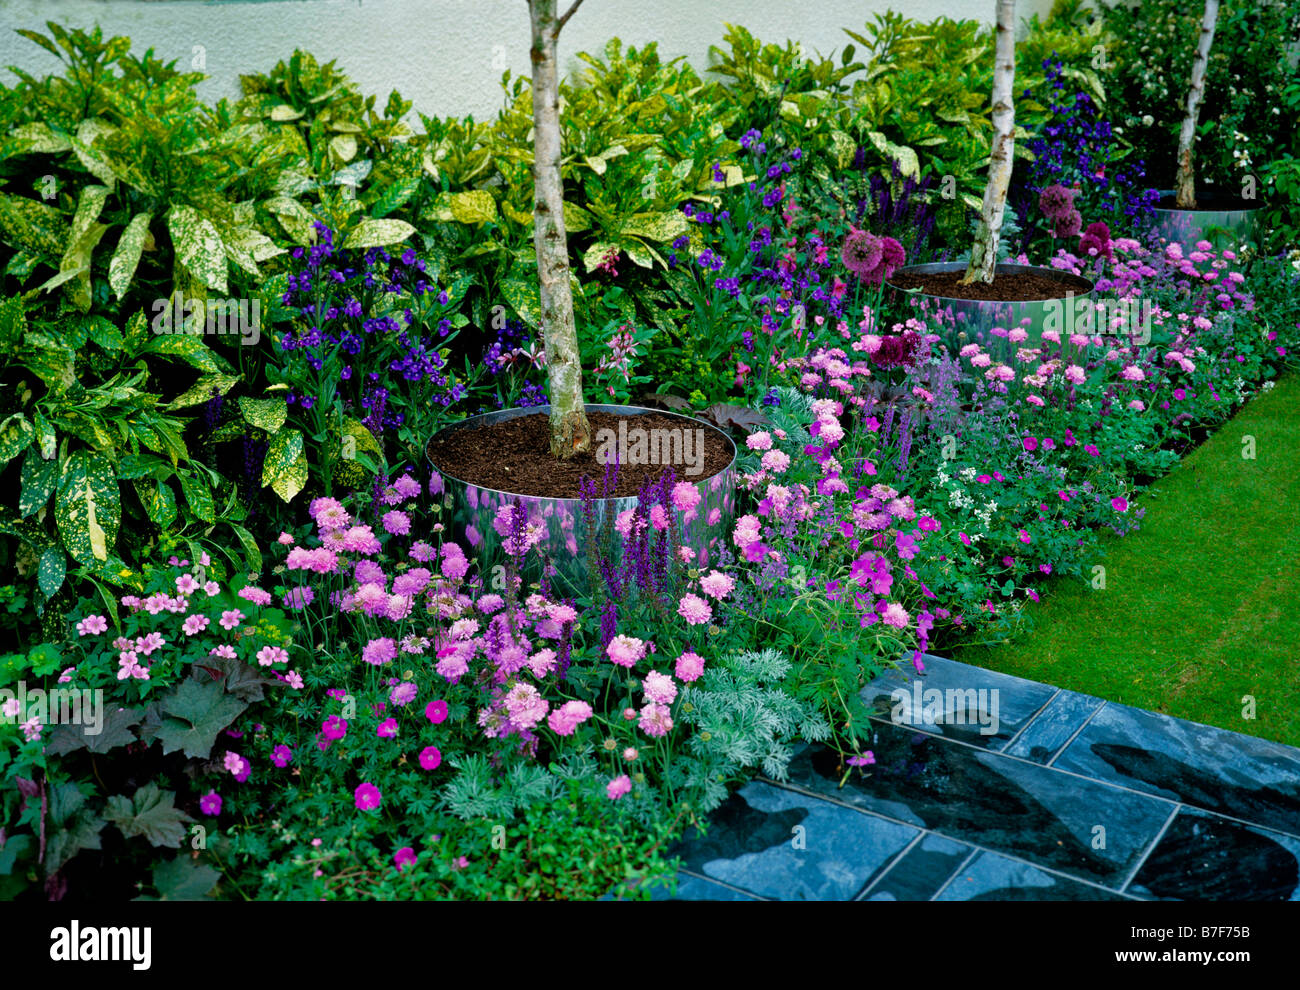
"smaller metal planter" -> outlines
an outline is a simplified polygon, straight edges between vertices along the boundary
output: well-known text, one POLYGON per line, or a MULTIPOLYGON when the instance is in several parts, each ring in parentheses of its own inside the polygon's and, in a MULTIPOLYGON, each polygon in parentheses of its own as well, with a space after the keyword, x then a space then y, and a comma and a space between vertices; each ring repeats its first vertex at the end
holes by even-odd
MULTIPOLYGON (((433 486, 442 485, 443 523, 465 550, 478 559, 480 571, 491 584, 494 567, 506 561, 501 538, 493 524, 499 508, 516 502, 524 508, 530 523, 542 523, 546 532, 538 546, 545 550, 551 562, 550 580, 553 597, 581 596, 591 591, 587 560, 587 529, 582 499, 523 495, 477 486, 442 471, 430 461, 433 486)), ((738 474, 735 463, 736 447, 729 436, 709 424, 684 416, 646 407, 587 404, 587 413, 602 412, 631 417, 647 413, 681 419, 684 428, 708 430, 724 438, 733 456, 723 471, 694 483, 701 499, 696 507, 682 515, 682 544, 696 551, 696 565, 703 567, 715 561, 733 522, 738 474)), ((444 428, 436 435, 440 437, 523 416, 550 413, 549 405, 504 410, 470 417, 444 428)), ((612 524, 619 514, 638 507, 637 496, 593 499, 593 518, 598 533, 606 519, 612 524)), ((542 571, 535 563, 524 580, 537 580, 542 571)), ((614 564, 621 559, 620 537, 615 533, 614 564)), ((677 481, 693 482, 678 469, 677 481)))
MULTIPOLYGON (((1151 231, 1152 238, 1178 243, 1186 247, 1202 240, 1208 241, 1220 249, 1234 249, 1242 245, 1256 242, 1259 208, 1239 208, 1227 209, 1211 206, 1209 208, 1189 210, 1170 207, 1155 207, 1151 231)), ((1173 190, 1158 190, 1161 196, 1172 200, 1173 190)))
MULTIPOLYGON (((978 300, 930 295, 921 290, 909 290, 897 286, 892 279, 886 283, 898 298, 912 297, 923 302, 931 312, 942 314, 945 342, 954 352, 970 341, 981 344, 996 360, 1009 361, 1019 346, 1039 347, 1043 329, 1050 327, 1069 332, 1073 326, 1086 320, 1095 301, 1093 283, 1085 278, 1089 285, 1088 291, 1078 291, 1071 283, 1079 276, 1049 268, 1011 264, 997 264, 995 274, 1035 273, 1062 283, 1061 298, 1043 300, 1011 301, 978 300), (1006 337, 993 334, 994 327, 1009 331, 1022 327, 1029 335, 1021 344, 1013 344, 1006 337)), ((920 275, 964 271, 967 266, 965 261, 908 266, 897 270, 892 278, 907 274, 920 275)))

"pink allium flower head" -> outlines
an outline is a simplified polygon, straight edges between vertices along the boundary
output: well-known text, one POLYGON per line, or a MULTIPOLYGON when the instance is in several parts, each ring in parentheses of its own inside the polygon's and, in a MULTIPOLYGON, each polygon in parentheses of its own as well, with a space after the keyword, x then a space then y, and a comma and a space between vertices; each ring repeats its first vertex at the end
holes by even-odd
POLYGON ((355 789, 354 798, 356 808, 363 811, 378 808, 381 803, 382 797, 380 791, 373 783, 362 783, 355 789))
POLYGON ((705 595, 716 600, 722 600, 735 588, 735 578, 729 575, 723 574, 715 569, 700 578, 701 589, 705 595))

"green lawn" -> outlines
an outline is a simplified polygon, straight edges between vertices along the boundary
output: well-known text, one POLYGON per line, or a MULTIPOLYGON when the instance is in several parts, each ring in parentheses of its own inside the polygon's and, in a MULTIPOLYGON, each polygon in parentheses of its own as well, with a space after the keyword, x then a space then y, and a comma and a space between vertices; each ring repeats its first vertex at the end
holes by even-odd
POLYGON ((1055 582, 1031 612, 1034 628, 1008 645, 957 650, 955 659, 1171 715, 1300 746, 1300 376, 1289 373, 1271 391, 1255 397, 1202 446, 1136 502, 1147 510, 1141 529, 1128 537, 1106 540, 1104 591, 1077 580, 1055 582), (1243 458, 1243 437, 1254 436, 1256 459, 1243 458), (1255 719, 1243 718, 1245 695, 1255 698, 1255 719))

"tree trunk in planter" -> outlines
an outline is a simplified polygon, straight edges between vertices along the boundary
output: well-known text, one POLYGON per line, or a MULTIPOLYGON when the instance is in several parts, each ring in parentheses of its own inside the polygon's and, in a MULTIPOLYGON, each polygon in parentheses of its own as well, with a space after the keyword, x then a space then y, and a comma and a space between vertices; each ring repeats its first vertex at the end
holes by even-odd
POLYGON ((584 408, 581 361, 575 328, 566 231, 564 224, 556 44, 561 29, 583 1, 576 0, 563 16, 556 18, 557 0, 529 0, 532 39, 531 56, 534 130, 534 241, 539 277, 540 312, 550 397, 551 454, 564 460, 590 448, 591 432, 584 408))
POLYGON ((1177 159, 1176 194, 1175 206, 1181 209, 1192 209, 1196 208, 1193 154, 1196 126, 1204 88, 1204 79, 1217 22, 1219 0, 1206 0, 1202 23, 1196 52, 1193 61, 1185 115, 1180 129, 1177 159))
POLYGON ((978 280, 990 284, 994 278, 1006 200, 1012 173, 1015 116, 1013 98, 1015 67, 1015 0, 997 0, 996 21, 995 63, 992 93, 992 117, 993 131, 988 178, 968 268, 962 282, 967 285, 978 280))

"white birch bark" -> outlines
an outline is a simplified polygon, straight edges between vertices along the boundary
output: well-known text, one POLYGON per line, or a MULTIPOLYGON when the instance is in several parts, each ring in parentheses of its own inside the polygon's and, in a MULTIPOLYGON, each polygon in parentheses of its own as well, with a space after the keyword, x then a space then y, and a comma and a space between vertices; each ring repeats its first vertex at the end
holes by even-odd
POLYGON ((1191 77, 1186 104, 1186 112, 1180 129, 1177 159, 1176 192, 1176 206, 1181 209, 1194 209, 1196 205, 1193 159, 1195 131, 1204 89, 1204 80, 1210 51, 1217 23, 1219 0, 1206 0, 1197 48, 1192 65, 1191 77))
POLYGON ((534 130, 534 243, 538 266, 541 319, 540 324, 545 350, 550 400, 551 455, 565 460, 591 447, 591 430, 585 413, 580 352, 576 335, 566 231, 564 224, 556 44, 561 29, 583 1, 576 0, 562 17, 557 17, 557 0, 528 0, 531 24, 531 56, 534 130))
POLYGON ((962 283, 967 284, 977 281, 988 283, 993 281, 997 262, 999 241, 1012 170, 1014 143, 1015 0, 997 0, 996 13, 995 63, 992 93, 992 117, 993 131, 988 178, 968 267, 962 283))

